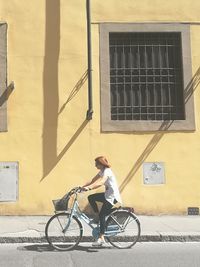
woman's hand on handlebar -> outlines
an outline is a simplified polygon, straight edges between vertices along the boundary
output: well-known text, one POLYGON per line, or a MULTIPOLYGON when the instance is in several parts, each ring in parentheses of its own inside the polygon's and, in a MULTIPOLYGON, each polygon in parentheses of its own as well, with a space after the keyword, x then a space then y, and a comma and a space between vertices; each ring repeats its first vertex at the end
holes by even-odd
POLYGON ((85 186, 86 187, 81 187, 81 191, 84 192, 89 191, 91 189, 89 187, 85 186))
POLYGON ((68 193, 71 195, 75 193, 79 193, 88 191, 91 189, 87 186, 80 186, 72 188, 70 192, 68 193))

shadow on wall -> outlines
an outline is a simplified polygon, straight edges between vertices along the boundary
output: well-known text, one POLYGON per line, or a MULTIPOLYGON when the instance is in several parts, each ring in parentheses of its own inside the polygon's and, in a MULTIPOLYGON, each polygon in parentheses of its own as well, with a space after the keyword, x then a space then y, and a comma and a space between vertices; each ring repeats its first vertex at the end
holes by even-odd
POLYGON ((59 155, 57 155, 57 137, 58 117, 62 112, 66 106, 78 92, 81 88, 87 79, 87 70, 81 77, 72 90, 67 100, 59 111, 59 95, 58 68, 60 48, 60 0, 46 0, 46 22, 45 54, 44 59, 43 82, 43 107, 44 105, 43 114, 44 118, 43 127, 43 176, 40 181, 44 180, 44 179, 56 165, 59 161, 64 155, 80 134, 84 128, 87 124, 86 120, 82 123, 70 140, 68 142, 59 155))
POLYGON ((11 82, 9 85, 0 97, 0 107, 3 106, 3 105, 9 98, 14 89, 14 82, 11 82))
POLYGON ((71 92, 66 102, 64 103, 59 112, 58 115, 60 115, 65 108, 68 103, 73 99, 84 84, 88 78, 88 71, 86 70, 85 72, 74 87, 71 92))
MULTIPOLYGON (((164 121, 158 131, 153 137, 148 144, 140 156, 137 160, 133 167, 128 174, 120 186, 120 192, 124 192, 123 191, 128 184, 133 178, 143 163, 147 158, 160 141, 169 127, 173 124, 173 121, 164 121)), ((198 69, 184 91, 184 100, 186 104, 200 83, 200 66, 198 69)))

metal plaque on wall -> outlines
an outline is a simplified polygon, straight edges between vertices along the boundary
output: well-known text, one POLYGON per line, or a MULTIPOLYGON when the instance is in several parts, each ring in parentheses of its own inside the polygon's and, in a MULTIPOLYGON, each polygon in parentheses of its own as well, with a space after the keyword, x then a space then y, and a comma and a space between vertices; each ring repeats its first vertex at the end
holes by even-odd
POLYGON ((163 184, 165 183, 165 179, 164 164, 163 162, 147 162, 143 163, 143 183, 148 185, 154 185, 163 184))
POLYGON ((0 200, 1 202, 12 201, 16 201, 18 197, 18 162, 0 162, 0 200))

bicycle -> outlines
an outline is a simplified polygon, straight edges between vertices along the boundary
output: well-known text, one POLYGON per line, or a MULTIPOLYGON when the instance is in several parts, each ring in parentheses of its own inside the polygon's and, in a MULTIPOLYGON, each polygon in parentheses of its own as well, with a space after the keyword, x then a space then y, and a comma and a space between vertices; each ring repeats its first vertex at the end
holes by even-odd
MULTIPOLYGON (((94 222, 93 218, 89 218, 85 213, 80 210, 79 204, 77 198, 78 194, 82 192, 81 187, 75 187, 70 190, 61 200, 52 200, 55 208, 55 213, 48 221, 45 228, 45 235, 48 242, 51 246, 57 250, 65 251, 70 250, 76 247, 79 243, 83 235, 83 227, 82 220, 92 229, 92 233, 93 237, 97 237, 99 232, 99 228, 98 224, 94 222), (72 208, 67 210, 63 210, 68 208, 68 203, 72 195, 74 196, 72 203, 72 208)), ((106 224, 105 237, 109 243, 113 246, 117 248, 124 249, 131 248, 139 239, 141 230, 139 221, 136 215, 132 212, 122 207, 118 208, 114 208, 108 216, 107 215, 106 224)))

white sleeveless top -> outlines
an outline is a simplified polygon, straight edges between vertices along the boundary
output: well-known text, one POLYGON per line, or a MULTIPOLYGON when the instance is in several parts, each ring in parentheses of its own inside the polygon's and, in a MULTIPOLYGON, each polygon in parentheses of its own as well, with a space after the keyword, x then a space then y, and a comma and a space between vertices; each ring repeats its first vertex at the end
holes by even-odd
POLYGON ((117 183, 116 178, 111 169, 109 168, 105 168, 104 170, 99 172, 99 175, 102 177, 106 177, 106 180, 104 184, 105 186, 105 197, 107 201, 114 205, 114 199, 115 199, 120 203, 122 204, 122 202, 120 194, 117 183))

